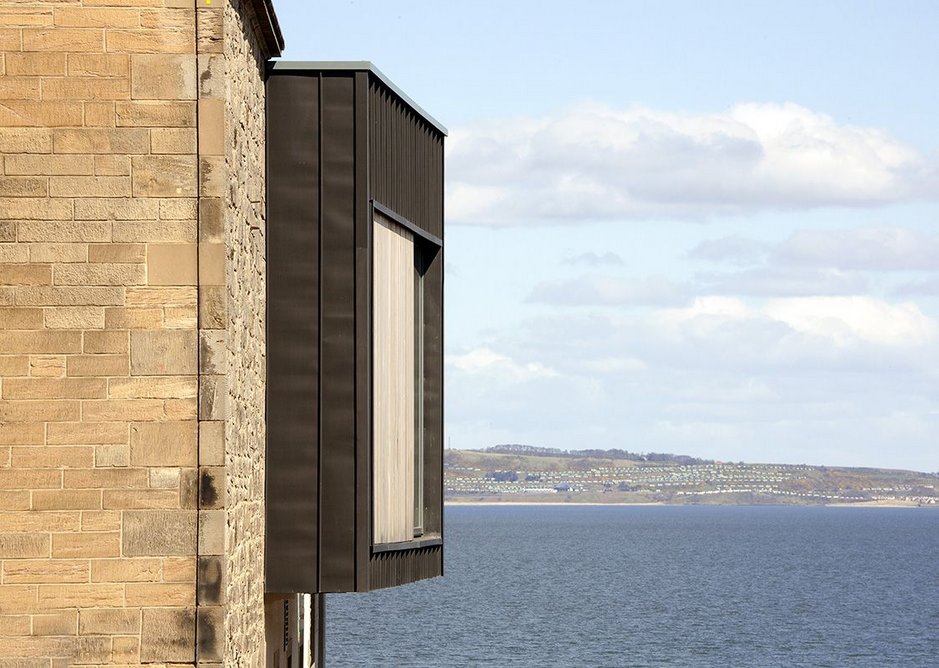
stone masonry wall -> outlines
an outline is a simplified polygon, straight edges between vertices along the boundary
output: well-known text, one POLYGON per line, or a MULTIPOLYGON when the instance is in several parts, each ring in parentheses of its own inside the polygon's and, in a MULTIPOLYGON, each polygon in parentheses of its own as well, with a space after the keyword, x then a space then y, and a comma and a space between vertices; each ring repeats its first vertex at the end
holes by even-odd
POLYGON ((197 543, 208 540, 197 524, 197 279, 197 198, 198 188, 195 23, 194 0, 3 0, 0 9, 0 475, 0 668, 55 668, 68 665, 191 664, 195 661, 197 543))
POLYGON ((263 56, 242 0, 0 0, 0 668, 57 668, 74 665, 263 666, 264 222, 263 56))
POLYGON ((266 371, 265 342, 265 128, 264 59, 254 36, 253 13, 245 11, 242 0, 234 0, 225 7, 225 53, 229 68, 226 102, 226 163, 230 178, 226 195, 226 228, 229 256, 227 275, 229 311, 228 316, 229 418, 226 430, 227 499, 228 589, 226 615, 226 664, 235 666, 265 666, 264 585, 264 502, 265 386, 266 371))

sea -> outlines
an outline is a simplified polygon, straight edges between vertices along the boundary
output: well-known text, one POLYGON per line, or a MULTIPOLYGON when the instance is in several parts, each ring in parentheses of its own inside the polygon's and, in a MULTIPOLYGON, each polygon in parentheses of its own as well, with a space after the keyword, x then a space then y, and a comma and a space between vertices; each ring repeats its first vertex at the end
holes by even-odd
POLYGON ((665 506, 448 506, 445 512, 445 577, 367 594, 327 595, 327 666, 463 667, 470 666, 776 667, 780 666, 910 668, 939 667, 939 509, 807 507, 665 506))

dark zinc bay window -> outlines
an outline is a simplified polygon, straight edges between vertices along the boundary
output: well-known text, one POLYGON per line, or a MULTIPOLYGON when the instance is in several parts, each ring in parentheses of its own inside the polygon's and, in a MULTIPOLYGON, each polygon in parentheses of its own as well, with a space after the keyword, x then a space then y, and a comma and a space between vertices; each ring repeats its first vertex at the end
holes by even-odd
POLYGON ((446 131, 368 63, 276 63, 269 73, 267 88, 268 144, 268 399, 266 589, 269 593, 369 591, 442 574, 443 210, 443 142, 446 131))

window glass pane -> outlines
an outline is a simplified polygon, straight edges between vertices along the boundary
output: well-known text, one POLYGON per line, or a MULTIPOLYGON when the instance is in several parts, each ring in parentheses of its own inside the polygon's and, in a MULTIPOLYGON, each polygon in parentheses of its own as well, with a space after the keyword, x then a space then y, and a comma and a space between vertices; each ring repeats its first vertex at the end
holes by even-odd
POLYGON ((376 213, 373 232, 373 539, 376 544, 406 541, 413 537, 415 525, 415 414, 416 380, 415 369, 416 345, 414 273, 415 275, 414 237, 408 230, 376 213))

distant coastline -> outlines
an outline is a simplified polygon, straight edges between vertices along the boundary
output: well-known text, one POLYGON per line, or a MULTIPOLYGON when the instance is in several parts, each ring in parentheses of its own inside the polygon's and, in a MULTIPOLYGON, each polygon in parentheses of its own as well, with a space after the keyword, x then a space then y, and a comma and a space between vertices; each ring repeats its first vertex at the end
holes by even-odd
MULTIPOLYGON (((656 502, 557 502, 551 501, 541 502, 528 500, 512 501, 477 501, 445 500, 443 505, 456 507, 463 506, 545 506, 549 507, 570 506, 587 507, 591 506, 664 507, 720 506, 724 507, 745 506, 790 506, 794 504, 747 504, 721 503, 699 504, 656 502)), ((871 502, 841 503, 830 503, 799 507, 858 508, 900 508, 907 509, 930 508, 939 509, 939 504, 922 504, 914 502, 887 502, 873 501, 871 502)))

